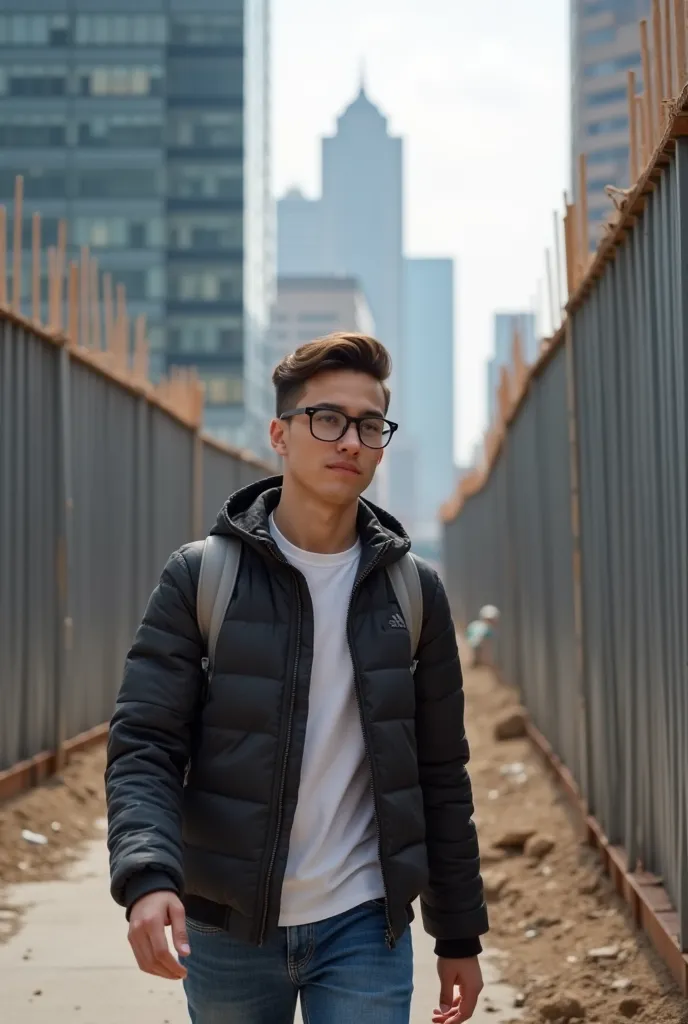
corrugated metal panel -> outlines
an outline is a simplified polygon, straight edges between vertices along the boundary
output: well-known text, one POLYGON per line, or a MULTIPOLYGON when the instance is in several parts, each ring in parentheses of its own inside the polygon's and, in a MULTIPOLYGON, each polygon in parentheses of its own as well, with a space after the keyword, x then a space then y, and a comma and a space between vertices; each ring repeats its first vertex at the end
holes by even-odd
POLYGON ((475 614, 489 589, 503 612, 499 657, 506 676, 519 685, 536 724, 575 777, 589 807, 611 842, 624 845, 632 867, 639 863, 662 878, 679 911, 682 947, 688 945, 687 682, 688 551, 686 373, 688 334, 688 140, 679 139, 674 157, 647 201, 641 220, 570 320, 571 378, 567 380, 567 353, 561 349, 534 381, 485 488, 467 502, 445 533, 450 592, 459 622, 475 614), (567 387, 572 386, 575 404, 581 569, 581 664, 579 668, 575 619, 573 557, 575 549, 567 407, 567 387), (494 560, 503 550, 506 535, 511 569, 498 584, 494 560), (501 519, 495 516, 496 501, 503 501, 501 519))
POLYGON ((52 686, 57 644, 56 609, 56 527, 55 507, 57 452, 57 418, 58 352, 33 337, 21 327, 3 320, 0 324, 0 638, 0 770, 50 744, 54 726, 54 698, 52 686))
MULTIPOLYGON (((0 690, 0 771, 110 719, 125 657, 149 595, 172 551, 193 539, 195 432, 156 406, 59 347, 0 316, 0 690)), ((232 490, 263 475, 254 465, 203 443, 202 502, 208 527, 232 490)))

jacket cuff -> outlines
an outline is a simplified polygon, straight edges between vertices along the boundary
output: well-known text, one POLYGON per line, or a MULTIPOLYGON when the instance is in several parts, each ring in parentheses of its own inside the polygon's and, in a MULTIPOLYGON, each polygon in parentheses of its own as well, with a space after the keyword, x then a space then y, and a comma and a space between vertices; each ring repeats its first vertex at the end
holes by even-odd
POLYGON ((482 946, 479 936, 474 938, 452 939, 437 939, 435 945, 435 955, 441 958, 452 959, 457 959, 472 958, 482 953, 482 946))
POLYGON ((152 869, 145 869, 136 873, 127 881, 124 892, 124 901, 126 908, 126 918, 128 921, 134 904, 149 893, 160 891, 170 891, 178 893, 178 888, 170 876, 163 871, 152 869))

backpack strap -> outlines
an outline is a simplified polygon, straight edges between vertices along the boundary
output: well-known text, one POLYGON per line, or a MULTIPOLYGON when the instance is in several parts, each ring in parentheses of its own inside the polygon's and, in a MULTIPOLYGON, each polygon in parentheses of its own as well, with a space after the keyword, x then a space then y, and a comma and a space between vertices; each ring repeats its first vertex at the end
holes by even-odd
POLYGON ((200 632, 205 644, 207 654, 203 661, 206 672, 210 678, 214 668, 215 652, 218 636, 233 594, 238 573, 241 553, 241 542, 235 538, 215 535, 207 537, 204 542, 197 594, 197 619, 200 632))
POLYGON ((416 662, 416 656, 421 634, 423 618, 423 597, 420 576, 417 563, 409 551, 402 559, 394 563, 387 568, 387 572, 408 629, 411 641, 411 647, 414 669, 416 662))

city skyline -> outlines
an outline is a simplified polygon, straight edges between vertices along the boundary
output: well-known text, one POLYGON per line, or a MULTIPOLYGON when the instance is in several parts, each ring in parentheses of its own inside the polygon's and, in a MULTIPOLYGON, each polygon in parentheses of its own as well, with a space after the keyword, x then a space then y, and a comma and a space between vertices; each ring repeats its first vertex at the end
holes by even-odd
POLYGON ((298 185, 309 198, 318 195, 320 137, 331 133, 336 119, 358 86, 361 62, 365 58, 367 89, 372 101, 389 115, 391 132, 406 139, 405 251, 409 256, 452 256, 456 264, 457 334, 456 385, 458 419, 455 437, 459 461, 465 461, 486 420, 484 364, 491 351, 492 313, 497 309, 527 307, 544 271, 544 250, 551 242, 552 210, 561 207, 563 190, 569 185, 568 3, 527 0, 516 10, 501 0, 487 0, 476 7, 439 0, 429 0, 421 9, 411 0, 381 0, 373 9, 359 0, 347 5, 321 5, 312 0, 274 0, 274 184, 277 197, 298 185), (327 38, 337 40, 334 47, 322 45, 327 38), (545 131, 549 146, 541 146, 545 131))

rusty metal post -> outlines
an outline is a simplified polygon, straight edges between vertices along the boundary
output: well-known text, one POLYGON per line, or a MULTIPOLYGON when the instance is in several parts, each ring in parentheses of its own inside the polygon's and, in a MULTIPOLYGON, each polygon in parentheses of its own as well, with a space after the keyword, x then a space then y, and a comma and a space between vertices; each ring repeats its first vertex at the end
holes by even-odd
POLYGON ((23 223, 23 198, 24 192, 22 176, 17 176, 15 183, 14 215, 13 250, 13 267, 12 308, 15 313, 21 314, 22 275, 22 245, 23 223))
POLYGON ((674 28, 676 39, 677 81, 677 94, 679 96, 685 85, 688 72, 686 65, 686 18, 684 4, 683 0, 674 0, 674 28))
POLYGON ((100 304, 99 273, 97 260, 94 258, 89 261, 89 285, 90 299, 91 331, 91 345, 98 353, 102 353, 101 334, 101 309, 100 304))
POLYGON ((64 291, 66 267, 67 228, 67 224, 65 220, 60 220, 58 227, 58 234, 56 268, 57 277, 56 290, 56 306, 57 318, 55 326, 57 331, 63 331, 65 321, 64 312, 64 291))
POLYGON ((641 54, 643 75, 643 119, 645 130, 645 139, 647 150, 646 163, 654 149, 655 141, 655 120, 656 114, 653 95, 653 72, 650 57, 648 26, 648 19, 640 19, 641 54))
POLYGON ((640 173, 640 167, 637 124, 636 97, 636 76, 634 71, 630 70, 628 73, 628 101, 629 123, 629 171, 631 188, 637 183, 640 173))
POLYGON ((7 306, 7 215, 5 206, 0 206, 0 306, 7 306))
POLYGON ((79 279, 79 317, 78 342, 80 346, 87 349, 91 348, 90 329, 90 305, 89 301, 90 267, 90 255, 87 247, 82 247, 80 256, 79 279))
POLYGON ((652 52, 654 71, 654 81, 657 124, 658 130, 653 140, 653 150, 656 145, 659 133, 663 130, 665 117, 664 98, 664 68, 662 40, 660 0, 652 0, 653 40, 652 52))
POLYGON ((77 262, 71 261, 69 268, 68 295, 68 326, 67 330, 68 342, 71 347, 76 347, 78 344, 79 322, 79 268, 77 262))
POLYGON ((35 212, 32 221, 32 315, 33 321, 37 324, 41 323, 42 294, 41 283, 41 264, 42 260, 41 245, 41 219, 40 214, 35 212))

